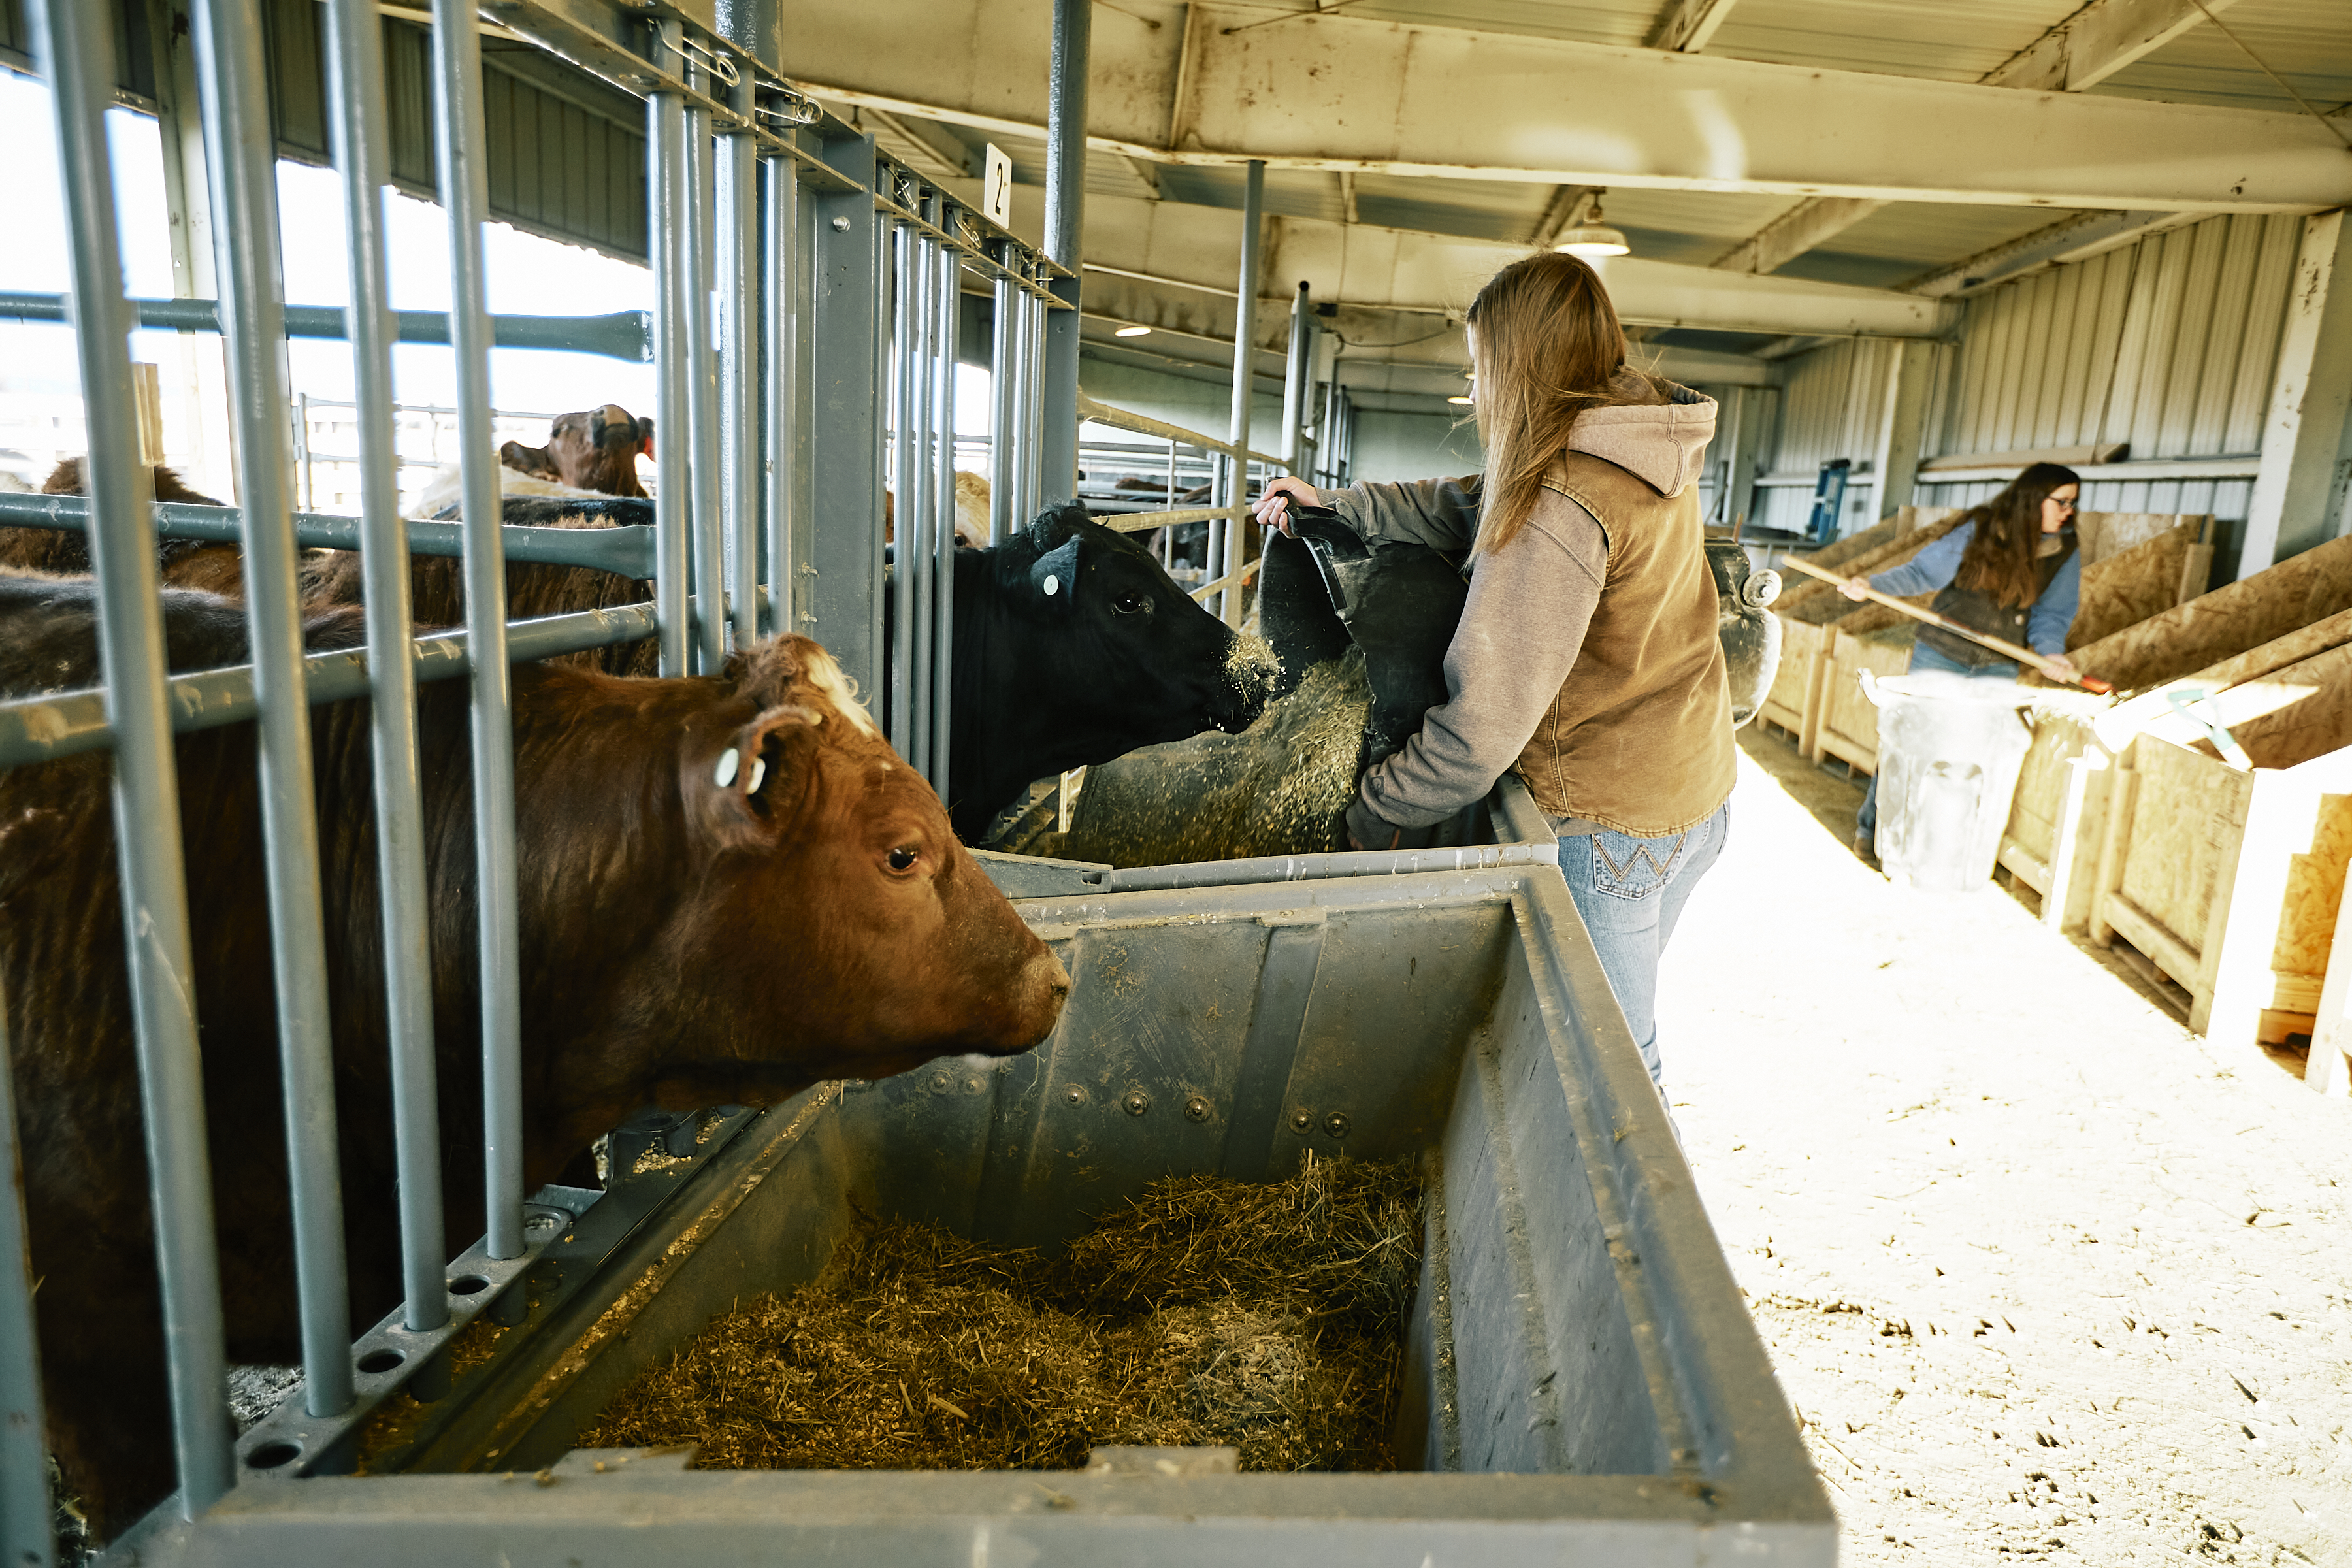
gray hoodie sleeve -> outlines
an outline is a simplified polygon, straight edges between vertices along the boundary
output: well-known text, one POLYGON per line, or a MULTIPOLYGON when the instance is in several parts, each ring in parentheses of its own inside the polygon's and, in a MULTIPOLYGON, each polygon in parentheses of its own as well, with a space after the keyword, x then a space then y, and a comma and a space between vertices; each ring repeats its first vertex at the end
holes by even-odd
POLYGON ((1463 614, 1444 662, 1451 700, 1426 712, 1421 729, 1397 754, 1366 774, 1349 825, 1366 844, 1385 843, 1389 827, 1419 827, 1442 820, 1483 796, 1500 775, 1513 766, 1568 678, 1606 579, 1607 539, 1591 514, 1566 497, 1547 489, 1525 528, 1503 550, 1478 559, 1463 614))
POLYGON ((1481 497, 1482 475, 1401 482, 1361 482, 1341 490, 1322 492, 1327 505, 1366 539, 1417 542, 1442 551, 1458 553, 1468 550, 1475 537, 1481 497))

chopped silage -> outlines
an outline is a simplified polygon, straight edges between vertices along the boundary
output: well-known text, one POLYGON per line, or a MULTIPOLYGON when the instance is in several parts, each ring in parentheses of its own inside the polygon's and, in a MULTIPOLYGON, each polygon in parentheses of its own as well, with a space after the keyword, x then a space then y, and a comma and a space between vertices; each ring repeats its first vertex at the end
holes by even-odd
POLYGON ((1355 791, 1371 694, 1361 652, 1351 650, 1341 658, 1315 665, 1293 692, 1269 704, 1256 721, 1240 734, 1209 733, 1137 751, 1089 769, 1067 835, 1054 851, 1061 857, 1127 867, 1332 851, 1347 848, 1344 816, 1355 791))
POLYGON ((1259 1185, 1200 1175, 1162 1180, 1055 1258, 966 1242, 927 1224, 870 1223, 844 1242, 820 1280, 791 1295, 760 1295, 714 1321, 689 1345, 634 1380, 578 1440, 582 1447, 696 1447, 698 1468, 1075 1468, 1100 1446, 1235 1446, 1245 1470, 1383 1470, 1396 1468, 1389 1441, 1400 1383, 1404 1320, 1420 1267, 1421 1189, 1412 1165, 1310 1161, 1293 1181, 1259 1185))

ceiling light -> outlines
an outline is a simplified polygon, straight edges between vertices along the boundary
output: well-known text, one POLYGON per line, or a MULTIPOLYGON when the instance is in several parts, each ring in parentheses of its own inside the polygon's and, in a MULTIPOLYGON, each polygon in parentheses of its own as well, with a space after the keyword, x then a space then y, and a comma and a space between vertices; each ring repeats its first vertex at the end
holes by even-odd
POLYGON ((1613 227, 1598 224, 1590 224, 1564 229, 1552 246, 1556 251, 1585 258, 1622 256, 1630 253, 1630 245, 1622 232, 1613 227))
POLYGON ((1126 325, 1116 328, 1115 336, 1121 338, 1135 338, 1150 334, 1151 330, 1149 326, 1139 325, 1126 325))
POLYGON ((1446 400, 1450 405, 1472 405, 1475 401, 1473 397, 1468 395, 1450 395, 1446 400))

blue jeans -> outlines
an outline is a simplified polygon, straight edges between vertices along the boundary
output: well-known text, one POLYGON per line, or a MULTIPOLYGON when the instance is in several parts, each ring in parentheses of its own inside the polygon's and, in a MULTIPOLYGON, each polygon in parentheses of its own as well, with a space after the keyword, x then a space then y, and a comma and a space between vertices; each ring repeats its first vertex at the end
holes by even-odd
MULTIPOLYGON (((2014 684, 2019 678, 2019 666, 2005 659, 1980 667, 1969 667, 1938 652, 1925 643, 1915 644, 1906 673, 1954 677, 1966 680, 1994 680, 2014 684)), ((1857 835, 1874 837, 1876 823, 1876 799, 1877 777, 1873 775, 1856 816, 1857 835)))
POLYGON ((1651 1077, 1662 1086, 1662 1068, 1656 1042, 1655 991, 1658 962, 1694 887, 1721 855, 1727 829, 1727 804, 1705 821, 1677 836, 1643 839, 1607 830, 1559 838, 1561 870, 1651 1077))

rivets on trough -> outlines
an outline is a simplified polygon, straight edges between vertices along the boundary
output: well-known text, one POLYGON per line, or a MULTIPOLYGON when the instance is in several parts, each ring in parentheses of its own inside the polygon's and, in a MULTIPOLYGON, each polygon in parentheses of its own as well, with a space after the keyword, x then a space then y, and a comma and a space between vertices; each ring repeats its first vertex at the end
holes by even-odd
POLYGON ((1120 1099, 1120 1106, 1130 1116, 1142 1116, 1150 1109, 1150 1100, 1148 1094, 1140 1089, 1131 1089, 1120 1099))
POLYGON ((1349 1120, 1344 1112, 1333 1111, 1324 1118, 1323 1126, 1328 1134, 1336 1139, 1346 1138, 1350 1127, 1349 1120))
POLYGON ((1292 1112, 1288 1124, 1291 1131, 1296 1134, 1303 1135, 1308 1132, 1313 1125, 1313 1117, 1311 1111, 1302 1110, 1292 1112))
POLYGON ((936 1093, 944 1093, 950 1090, 951 1081, 950 1074, 945 1071, 939 1071, 932 1076, 929 1081, 930 1089, 936 1093))
POLYGON ((1190 1121, 1199 1123, 1209 1121, 1212 1112, 1212 1106, 1206 1098, 1196 1094, 1187 1098, 1184 1106, 1184 1113, 1190 1121))
POLYGON ((1074 1107, 1084 1104, 1087 1099, 1087 1091, 1083 1086, 1076 1084, 1071 1084, 1065 1089, 1064 1097, 1066 1102, 1074 1107))
POLYGON ((851 226, 849 218, 843 216, 836 216, 831 220, 832 227, 837 232, 847 232, 851 226))

